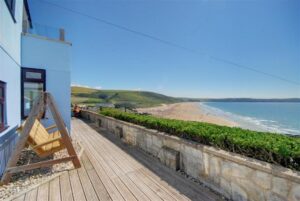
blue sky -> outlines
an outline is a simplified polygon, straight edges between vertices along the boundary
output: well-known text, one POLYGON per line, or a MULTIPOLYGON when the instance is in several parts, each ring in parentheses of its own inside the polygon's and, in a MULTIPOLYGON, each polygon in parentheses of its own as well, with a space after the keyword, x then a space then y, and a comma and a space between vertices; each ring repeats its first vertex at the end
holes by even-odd
POLYGON ((198 1, 168 0, 162 1, 154 0, 46 0, 29 0, 30 8, 33 22, 52 27, 64 27, 66 31, 66 38, 73 43, 72 50, 72 84, 83 85, 106 89, 121 89, 154 91, 174 96, 189 97, 256 97, 260 98, 277 97, 300 97, 300 1, 261 1, 257 0, 239 1, 206 0, 198 1), (100 22, 46 3, 45 1, 57 4, 61 6, 123 26, 133 30, 165 40, 186 48, 179 48, 104 24, 100 22), (212 58, 222 58, 264 72, 276 75, 299 83, 298 85, 231 65, 212 58), (198 53, 193 53, 188 50, 193 50, 198 53))

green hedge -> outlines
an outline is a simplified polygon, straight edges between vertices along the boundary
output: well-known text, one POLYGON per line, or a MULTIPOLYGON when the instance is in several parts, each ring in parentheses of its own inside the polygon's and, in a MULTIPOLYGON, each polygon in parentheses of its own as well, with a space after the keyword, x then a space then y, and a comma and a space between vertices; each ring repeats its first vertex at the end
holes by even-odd
POLYGON ((274 133, 252 131, 239 128, 234 128, 206 123, 198 122, 176 120, 160 118, 147 115, 143 115, 123 112, 115 109, 105 109, 100 112, 103 115, 113 117, 117 119, 129 122, 143 126, 147 128, 153 129, 203 144, 215 147, 264 161, 284 166, 296 170, 300 170, 300 138, 296 138, 274 133))

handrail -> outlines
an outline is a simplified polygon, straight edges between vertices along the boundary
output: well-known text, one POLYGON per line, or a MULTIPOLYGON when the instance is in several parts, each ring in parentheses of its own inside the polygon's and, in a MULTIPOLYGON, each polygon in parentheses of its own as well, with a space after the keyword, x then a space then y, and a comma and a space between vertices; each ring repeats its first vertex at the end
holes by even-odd
POLYGON ((65 30, 62 28, 58 28, 49 26, 36 23, 32 23, 32 27, 28 26, 23 26, 23 33, 27 33, 31 34, 45 37, 50 39, 54 39, 62 41, 65 41, 65 30))

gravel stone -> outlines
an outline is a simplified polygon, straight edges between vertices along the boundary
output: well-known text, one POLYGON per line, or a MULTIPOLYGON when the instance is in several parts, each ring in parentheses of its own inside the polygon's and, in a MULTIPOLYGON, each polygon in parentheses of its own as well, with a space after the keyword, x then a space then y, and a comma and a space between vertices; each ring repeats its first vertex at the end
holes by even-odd
MULTIPOLYGON (((31 170, 24 172, 20 172, 13 175, 10 183, 6 185, 0 186, 0 201, 5 200, 17 194, 30 188, 35 185, 41 184, 43 182, 51 179, 56 177, 60 172, 73 169, 73 165, 71 161, 70 162, 57 164, 51 167, 41 168, 31 170)), ((17 166, 44 161, 46 160, 60 158, 68 156, 67 150, 65 149, 55 153, 51 156, 42 159, 35 154, 35 152, 27 148, 22 151, 19 161, 18 160, 17 166)), ((77 154, 80 152, 81 148, 79 144, 76 140, 72 141, 74 147, 77 154)))

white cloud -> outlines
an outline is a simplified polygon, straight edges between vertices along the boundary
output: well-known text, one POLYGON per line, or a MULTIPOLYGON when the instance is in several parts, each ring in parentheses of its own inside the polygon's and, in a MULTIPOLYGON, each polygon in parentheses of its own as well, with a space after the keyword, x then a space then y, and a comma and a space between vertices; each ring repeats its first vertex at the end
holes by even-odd
POLYGON ((95 89, 99 89, 99 90, 103 88, 101 86, 97 86, 93 88, 95 89))
POLYGON ((133 89, 133 91, 142 91, 142 88, 135 88, 137 89, 133 89))
POLYGON ((81 87, 94 89, 98 89, 98 90, 103 88, 101 86, 97 86, 93 87, 93 86, 84 85, 76 83, 72 83, 71 86, 77 87, 81 87))

